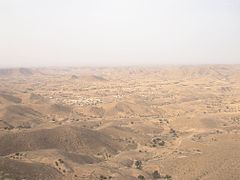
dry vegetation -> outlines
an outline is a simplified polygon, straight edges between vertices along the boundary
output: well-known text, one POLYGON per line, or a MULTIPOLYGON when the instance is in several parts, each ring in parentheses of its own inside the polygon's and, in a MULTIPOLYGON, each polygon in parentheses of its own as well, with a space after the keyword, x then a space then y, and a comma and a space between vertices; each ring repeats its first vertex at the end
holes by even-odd
POLYGON ((213 65, 211 66, 169 66, 144 68, 140 67, 110 68, 75 68, 53 69, 0 69, 0 179, 102 179, 183 179, 240 179, 240 66, 233 66, 213 65))

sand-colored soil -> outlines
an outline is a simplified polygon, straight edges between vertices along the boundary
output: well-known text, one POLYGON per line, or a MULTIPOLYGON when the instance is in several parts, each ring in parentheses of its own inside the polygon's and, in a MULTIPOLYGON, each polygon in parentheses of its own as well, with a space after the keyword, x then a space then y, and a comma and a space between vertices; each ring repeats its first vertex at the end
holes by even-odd
POLYGON ((69 180, 88 179, 117 179, 124 180, 139 179, 214 180, 240 180, 240 65, 204 65, 202 66, 171 66, 149 67, 97 68, 78 68, 0 69, 0 179, 24 179, 28 180, 49 179, 65 179, 69 180))

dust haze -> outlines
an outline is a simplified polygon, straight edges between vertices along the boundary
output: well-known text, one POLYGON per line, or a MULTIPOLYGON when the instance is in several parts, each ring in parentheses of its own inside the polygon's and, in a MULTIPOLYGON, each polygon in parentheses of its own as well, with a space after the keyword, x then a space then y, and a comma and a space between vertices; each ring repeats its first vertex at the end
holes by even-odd
POLYGON ((147 1, 143 0, 123 0, 119 1, 105 0, 100 1, 94 0, 85 1, 69 0, 71 1, 55 0, 50 1, 44 0, 40 1, 26 0, 9 0, 0 2, 0 19, 1 23, 0 34, 0 67, 11 67, 80 66, 117 66, 140 65, 183 64, 239 64, 240 54, 240 2, 235 0, 205 0, 201 1, 197 0, 185 0, 181 1, 173 0, 164 1, 152 0, 147 1))

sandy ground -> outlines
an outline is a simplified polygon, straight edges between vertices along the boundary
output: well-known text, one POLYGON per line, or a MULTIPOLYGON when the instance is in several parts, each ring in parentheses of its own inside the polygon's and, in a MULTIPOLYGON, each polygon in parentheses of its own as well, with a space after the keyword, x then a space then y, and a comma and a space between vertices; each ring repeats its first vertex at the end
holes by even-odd
POLYGON ((0 69, 0 179, 124 179, 164 179, 195 180, 206 179, 213 180, 240 179, 240 65, 212 65, 210 66, 173 66, 151 67, 99 68, 14 69, 0 69))

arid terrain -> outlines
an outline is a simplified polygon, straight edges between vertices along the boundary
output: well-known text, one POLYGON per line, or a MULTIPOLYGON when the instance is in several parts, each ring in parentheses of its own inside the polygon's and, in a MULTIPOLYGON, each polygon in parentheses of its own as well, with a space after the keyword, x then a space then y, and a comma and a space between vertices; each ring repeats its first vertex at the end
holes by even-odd
POLYGON ((50 180, 95 179, 99 180, 108 179, 130 180, 139 179, 198 180, 202 179, 217 180, 240 180, 240 65, 203 65, 201 66, 167 66, 151 67, 81 68, 32 68, 0 69, 0 179, 50 180))

